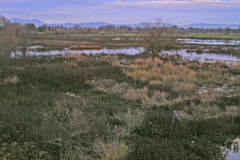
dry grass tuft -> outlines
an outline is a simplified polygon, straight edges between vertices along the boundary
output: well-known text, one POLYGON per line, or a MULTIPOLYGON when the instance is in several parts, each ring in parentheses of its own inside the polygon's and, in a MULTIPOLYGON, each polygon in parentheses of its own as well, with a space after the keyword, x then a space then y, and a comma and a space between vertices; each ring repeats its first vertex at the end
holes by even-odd
POLYGON ((125 82, 123 83, 117 83, 115 80, 111 79, 104 79, 102 80, 95 80, 87 81, 87 83, 92 85, 93 86, 93 90, 95 91, 99 91, 104 92, 110 94, 118 94, 123 95, 127 90, 130 86, 129 84, 125 82))
POLYGON ((68 55, 64 57, 66 58, 71 59, 75 58, 73 59, 80 60, 84 60, 88 58, 87 56, 83 55, 79 54, 81 55, 68 55))
POLYGON ((155 90, 151 96, 152 97, 148 99, 147 104, 155 105, 159 105, 167 102, 167 99, 166 98, 168 94, 164 92, 156 91, 155 90))
POLYGON ((145 87, 141 89, 135 89, 131 88, 127 90, 123 97, 127 99, 134 100, 143 100, 141 101, 146 102, 148 99, 148 94, 147 96, 148 92, 148 88, 146 87, 145 87))
POLYGON ((158 86, 162 85, 164 83, 161 81, 153 80, 149 82, 149 85, 157 87, 158 86))
POLYGON ((186 82, 174 82, 173 85, 173 90, 178 92, 182 91, 183 92, 188 92, 192 93, 196 92, 196 89, 195 84, 186 82))
POLYGON ((127 129, 131 129, 132 128, 140 125, 144 118, 145 111, 144 111, 140 109, 131 109, 130 106, 125 114, 125 112, 123 113, 119 113, 114 115, 114 117, 122 121, 126 124, 127 128, 127 129))
POLYGON ((12 85, 16 84, 20 82, 19 78, 18 78, 16 74, 15 76, 11 76, 7 77, 4 79, 4 83, 8 85, 12 85))
POLYGON ((99 140, 94 142, 94 147, 96 151, 101 157, 100 159, 103 160, 117 160, 124 159, 128 153, 129 153, 130 149, 125 143, 126 142, 121 141, 121 143, 119 140, 115 140, 110 142, 104 143, 103 141, 99 140))

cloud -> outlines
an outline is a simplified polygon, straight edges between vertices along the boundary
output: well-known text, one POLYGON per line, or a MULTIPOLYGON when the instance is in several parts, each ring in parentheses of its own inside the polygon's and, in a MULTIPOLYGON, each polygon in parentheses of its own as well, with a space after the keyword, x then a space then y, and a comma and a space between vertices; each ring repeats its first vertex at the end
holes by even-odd
POLYGON ((239 11, 240 3, 236 3, 236 1, 221 1, 221 4, 219 1, 207 0, 201 1, 203 0, 180 0, 182 1, 176 0, 161 0, 159 1, 140 1, 128 2, 130 1, 124 2, 116 2, 116 1, 106 4, 109 6, 129 9, 134 9, 151 10, 167 12, 174 12, 189 13, 196 14, 194 13, 203 14, 210 14, 208 13, 216 14, 220 14, 224 12, 226 14, 230 14, 228 13, 235 14, 239 14, 239 11))
POLYGON ((159 1, 153 0, 144 0, 142 1, 128 1, 122 2, 124 1, 117 1, 109 2, 106 4, 111 5, 117 5, 115 4, 122 5, 142 5, 155 4, 153 5, 160 4, 169 3, 174 4, 172 3, 179 4, 189 4, 200 5, 205 4, 212 5, 210 4, 214 5, 218 4, 219 5, 240 5, 240 2, 237 0, 157 0, 159 1))
POLYGON ((10 18, 34 19, 38 18, 43 21, 59 23, 68 22, 87 22, 102 21, 112 23, 138 23, 145 20, 145 19, 157 16, 161 16, 171 20, 186 24, 188 23, 201 22, 211 22, 220 23, 228 22, 228 23, 236 21, 238 23, 240 12, 239 8, 240 4, 239 0, 137 0, 104 0, 104 2, 94 0, 90 1, 84 0, 7 0, 0 0, 1 5, 0 10, 1 14, 6 15, 10 18))

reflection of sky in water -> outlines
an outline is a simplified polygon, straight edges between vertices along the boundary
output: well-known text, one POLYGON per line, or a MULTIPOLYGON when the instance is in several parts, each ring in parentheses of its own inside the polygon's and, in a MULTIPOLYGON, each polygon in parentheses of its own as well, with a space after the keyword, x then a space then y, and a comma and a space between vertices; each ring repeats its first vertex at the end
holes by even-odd
POLYGON ((229 156, 228 156, 227 160, 240 160, 240 153, 232 152, 233 151, 229 152, 229 156))
POLYGON ((144 51, 144 48, 142 47, 133 48, 135 47, 130 47, 128 48, 111 49, 105 48, 98 50, 68 50, 67 53, 75 55, 73 54, 96 54, 101 53, 110 54, 114 54, 121 53, 128 54, 132 55, 140 53, 144 51))
POLYGON ((177 39, 177 42, 184 43, 200 44, 204 44, 215 45, 240 45, 240 41, 238 40, 209 40, 193 39, 177 39))
POLYGON ((195 52, 186 52, 186 50, 182 49, 184 50, 178 51, 165 51, 162 53, 166 54, 166 53, 170 55, 178 54, 184 58, 186 59, 195 60, 204 61, 208 59, 211 60, 211 59, 214 60, 223 60, 232 61, 236 61, 240 60, 240 56, 230 55, 223 54, 209 53, 203 53, 199 54, 195 52))
POLYGON ((240 160, 240 153, 238 147, 239 149, 239 144, 232 144, 231 148, 227 149, 224 149, 223 154, 224 155, 226 156, 226 160, 240 160))
MULTIPOLYGON (((87 54, 97 54, 101 53, 110 54, 114 54, 121 53, 128 54, 132 55, 140 53, 144 51, 144 48, 142 47, 133 48, 135 47, 128 47, 130 48, 125 48, 113 49, 103 48, 99 50, 72 50, 66 49, 61 51, 57 50, 47 51, 33 51, 28 50, 26 53, 27 56, 33 56, 50 55, 70 55, 87 54)), ((16 52, 17 55, 21 55, 21 52, 16 52)), ((32 48, 34 48, 33 46, 32 48)))
MULTIPOLYGON (((60 50, 42 51, 34 51, 33 47, 34 48, 41 48, 38 46, 32 46, 30 50, 27 51, 26 56, 39 56, 46 55, 44 56, 51 55, 49 56, 62 55, 71 55, 88 54, 86 55, 93 54, 97 54, 101 53, 110 54, 116 54, 121 53, 126 54, 133 55, 144 52, 144 48, 142 47, 133 47, 123 48, 113 49, 103 48, 99 50, 70 50, 66 48, 64 50, 58 51, 60 50)), ((236 61, 240 60, 240 54, 239 56, 235 55, 217 54, 215 53, 207 53, 197 54, 196 52, 192 52, 188 53, 185 49, 183 49, 179 51, 164 51, 160 54, 166 54, 170 55, 179 54, 184 59, 196 60, 201 61, 214 61, 219 60, 236 61)), ((21 52, 16 52, 16 55, 22 55, 21 52)))

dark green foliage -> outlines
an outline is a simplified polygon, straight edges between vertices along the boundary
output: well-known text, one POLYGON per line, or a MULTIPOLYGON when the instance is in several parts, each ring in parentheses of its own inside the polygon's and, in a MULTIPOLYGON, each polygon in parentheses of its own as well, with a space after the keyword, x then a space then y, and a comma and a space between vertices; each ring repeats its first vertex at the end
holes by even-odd
POLYGON ((238 129, 239 117, 233 118, 227 117, 221 118, 203 119, 199 119, 188 121, 183 121, 183 125, 174 115, 172 110, 164 109, 159 108, 159 109, 152 111, 148 111, 145 115, 144 120, 140 126, 134 129, 129 138, 129 145, 131 145, 133 150, 128 156, 128 159, 142 159, 146 160, 155 159, 220 159, 221 157, 220 146, 224 144, 229 136, 236 136, 238 129))
POLYGON ((120 120, 116 118, 108 118, 107 123, 108 121, 111 125, 115 126, 119 126, 124 125, 124 124, 125 123, 120 120))
POLYGON ((240 70, 238 69, 230 69, 230 72, 235 75, 240 75, 240 70))
POLYGON ((226 106, 238 106, 240 103, 240 97, 238 96, 233 96, 229 97, 225 96, 223 96, 217 99, 213 99, 210 103, 211 106, 216 105, 220 108, 224 110, 226 109, 226 106))

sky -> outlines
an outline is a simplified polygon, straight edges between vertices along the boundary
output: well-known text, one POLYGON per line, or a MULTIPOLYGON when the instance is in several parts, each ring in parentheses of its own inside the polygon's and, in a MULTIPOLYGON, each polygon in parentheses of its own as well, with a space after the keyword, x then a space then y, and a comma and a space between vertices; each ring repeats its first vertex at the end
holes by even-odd
POLYGON ((84 0, 0 0, 0 15, 2 15, 9 19, 13 18, 30 19, 37 19, 50 24, 55 23, 73 23, 96 22, 104 22, 116 24, 132 24, 141 23, 151 18, 162 17, 163 21, 167 21, 177 25, 180 24, 205 23, 212 24, 239 24, 240 18, 240 0, 88 0, 90 1, 84 0))

